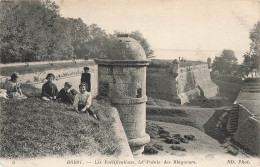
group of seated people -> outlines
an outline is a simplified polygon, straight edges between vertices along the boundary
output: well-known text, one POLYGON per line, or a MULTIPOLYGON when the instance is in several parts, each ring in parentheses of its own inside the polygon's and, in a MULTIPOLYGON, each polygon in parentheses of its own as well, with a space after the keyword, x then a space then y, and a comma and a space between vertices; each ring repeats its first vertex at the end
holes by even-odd
MULTIPOLYGON (((57 87, 53 82, 55 78, 54 74, 50 73, 46 76, 47 83, 46 81, 42 86, 41 99, 46 101, 55 100, 68 104, 72 104, 74 108, 77 112, 90 114, 91 115, 95 118, 97 118, 95 113, 91 110, 89 109, 91 104, 92 99, 90 91, 90 73, 88 73, 89 67, 84 67, 84 72, 82 75, 81 79, 81 83, 79 86, 79 93, 74 89, 72 88, 72 84, 69 82, 65 82, 64 87, 59 92, 57 88, 57 87), (87 81, 85 82, 82 81, 87 81)), ((9 98, 21 99, 25 99, 27 98, 22 92, 21 86, 19 82, 19 74, 17 73, 13 73, 10 80, 6 81, 4 85, 4 89, 6 90, 6 97, 9 98)))

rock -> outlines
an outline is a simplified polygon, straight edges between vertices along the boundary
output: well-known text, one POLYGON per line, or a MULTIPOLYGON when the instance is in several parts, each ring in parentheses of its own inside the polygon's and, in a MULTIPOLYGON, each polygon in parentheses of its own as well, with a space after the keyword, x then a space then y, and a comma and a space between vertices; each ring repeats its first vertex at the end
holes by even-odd
POLYGON ((155 147, 150 145, 146 145, 144 148, 144 152, 142 153, 149 154, 157 154, 158 152, 158 151, 155 147))
POLYGON ((170 144, 180 144, 180 141, 179 140, 174 138, 166 137, 165 139, 165 143, 170 144))
POLYGON ((158 135, 161 137, 159 138, 170 138, 171 137, 170 134, 165 133, 163 134, 158 135))
POLYGON ((173 137, 177 139, 180 139, 181 137, 181 135, 179 134, 174 134, 173 137))
POLYGON ((161 134, 170 134, 170 132, 163 129, 159 129, 158 132, 159 136, 161 134))
POLYGON ((189 143, 189 141, 185 138, 181 137, 181 135, 179 134, 174 134, 173 137, 174 138, 179 141, 183 143, 189 143))
POLYGON ((163 145, 161 145, 156 143, 152 145, 154 147, 159 150, 164 150, 164 149, 163 145))
POLYGON ((183 143, 189 143, 189 141, 188 140, 184 138, 180 138, 180 141, 183 143))
POLYGON ((195 140, 195 136, 193 135, 184 135, 184 139, 185 138, 189 140, 194 141, 195 140))
POLYGON ((228 153, 232 154, 233 155, 237 155, 239 151, 237 151, 239 150, 231 146, 228 146, 227 149, 228 153))
POLYGON ((161 132, 164 132, 163 128, 157 125, 158 124, 150 123, 152 124, 147 124, 146 128, 146 132, 149 134, 150 138, 156 138, 159 133, 159 130, 162 135, 163 133, 161 132))
POLYGON ((170 148, 174 150, 185 151, 186 151, 186 149, 180 146, 172 145, 170 148))

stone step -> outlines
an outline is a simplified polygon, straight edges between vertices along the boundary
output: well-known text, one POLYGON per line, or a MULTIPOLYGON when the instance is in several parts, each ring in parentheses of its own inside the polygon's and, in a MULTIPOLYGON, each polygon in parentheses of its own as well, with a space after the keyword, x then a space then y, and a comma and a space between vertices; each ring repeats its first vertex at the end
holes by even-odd
POLYGON ((228 129, 227 129, 231 134, 235 133, 238 128, 238 111, 237 107, 234 107, 234 110, 231 110, 230 113, 229 119, 228 123, 229 121, 228 129))
POLYGON ((231 118, 230 120, 232 120, 234 122, 239 122, 237 121, 238 117, 235 118, 231 118))

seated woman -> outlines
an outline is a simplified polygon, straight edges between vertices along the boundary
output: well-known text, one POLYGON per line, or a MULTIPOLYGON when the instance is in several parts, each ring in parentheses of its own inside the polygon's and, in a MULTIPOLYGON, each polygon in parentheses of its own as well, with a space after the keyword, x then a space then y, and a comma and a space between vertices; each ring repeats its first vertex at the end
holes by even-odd
POLYGON ((72 85, 71 83, 67 82, 65 82, 64 86, 65 87, 61 89, 57 96, 57 99, 63 102, 63 103, 72 104, 73 104, 76 94, 78 94, 78 93, 75 89, 71 89, 72 85))
POLYGON ((6 81, 6 83, 4 85, 4 89, 6 90, 7 98, 24 99, 28 98, 24 95, 23 95, 19 81, 19 74, 15 72, 11 75, 11 79, 6 81))
POLYGON ((85 113, 92 115, 93 115, 93 117, 97 119, 96 115, 93 111, 92 112, 89 108, 91 104, 92 98, 90 93, 86 91, 87 89, 87 84, 85 83, 83 83, 79 85, 79 89, 80 93, 76 95, 74 101, 73 105, 74 109, 78 112, 85 113))
POLYGON ((57 87, 53 82, 53 81, 55 77, 52 73, 49 73, 46 77, 47 81, 48 80, 47 82, 43 84, 42 89, 41 97, 42 99, 47 101, 50 100, 55 100, 58 93, 58 91, 57 87))

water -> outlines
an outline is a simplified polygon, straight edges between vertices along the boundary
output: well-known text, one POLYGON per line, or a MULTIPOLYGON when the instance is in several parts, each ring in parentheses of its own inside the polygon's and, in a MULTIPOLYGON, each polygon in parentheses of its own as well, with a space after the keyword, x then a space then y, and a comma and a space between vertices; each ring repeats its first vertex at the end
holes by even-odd
MULTIPOLYGON (((202 61, 207 62, 207 58, 209 57, 212 59, 212 63, 216 56, 220 56, 222 51, 223 50, 171 50, 158 49, 154 50, 155 59, 178 59, 183 57, 184 59, 189 60, 198 61, 198 60, 202 61)), ((235 51, 235 54, 238 59, 239 64, 240 63, 243 61, 243 57, 244 53, 243 51, 235 51)))

